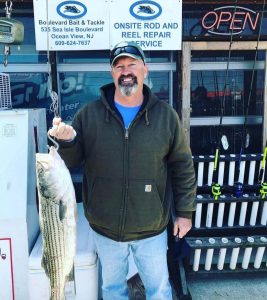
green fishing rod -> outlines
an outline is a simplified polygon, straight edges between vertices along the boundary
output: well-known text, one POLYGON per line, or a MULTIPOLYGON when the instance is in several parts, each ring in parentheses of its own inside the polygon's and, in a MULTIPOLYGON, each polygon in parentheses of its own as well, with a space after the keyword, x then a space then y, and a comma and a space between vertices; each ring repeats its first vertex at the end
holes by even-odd
POLYGON ((266 142, 263 153, 263 157, 261 161, 261 165, 258 178, 259 190, 260 197, 263 199, 265 199, 267 194, 267 190, 266 173, 266 166, 267 148, 267 140, 266 142))
MULTIPOLYGON (((219 182, 215 183, 213 181, 212 186, 212 194, 215 200, 219 199, 218 198, 221 194, 221 190, 219 182)), ((219 90, 218 78, 217 77, 216 71, 214 71, 214 81, 215 97, 216 99, 220 99, 219 90)), ((218 164, 219 152, 219 148, 218 145, 215 151, 215 154, 213 171, 216 175, 218 172, 218 164)), ((217 174, 217 181, 218 181, 219 174, 218 176, 217 174)), ((217 141, 220 143, 220 140, 217 141)))
MULTIPOLYGON (((266 167, 267 149, 267 139, 263 151, 263 156, 261 162, 259 174, 258 178, 259 190, 259 194, 262 199, 265 199, 267 194, 267 188, 266 171, 266 167)), ((264 0, 262 12, 261 25, 262 27, 263 16, 264 18, 264 12, 265 8, 266 0, 264 0)), ((261 31, 261 26, 260 29, 261 31)), ((265 139, 265 136, 264 137, 265 139)))

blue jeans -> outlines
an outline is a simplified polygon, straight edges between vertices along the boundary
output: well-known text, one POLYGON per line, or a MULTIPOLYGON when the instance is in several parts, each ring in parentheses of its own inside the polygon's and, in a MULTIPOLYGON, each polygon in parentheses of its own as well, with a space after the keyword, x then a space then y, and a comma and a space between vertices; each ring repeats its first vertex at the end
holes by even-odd
POLYGON ((128 272, 128 258, 131 248, 134 260, 143 283, 145 287, 146 295, 146 300, 171 300, 172 296, 171 287, 169 281, 169 277, 167 263, 167 234, 166 230, 162 233, 156 236, 140 240, 127 242, 117 242, 101 235, 92 230, 98 254, 102 267, 102 277, 103 281, 102 290, 104 300, 124 300, 128 299, 128 293, 126 277, 128 272))

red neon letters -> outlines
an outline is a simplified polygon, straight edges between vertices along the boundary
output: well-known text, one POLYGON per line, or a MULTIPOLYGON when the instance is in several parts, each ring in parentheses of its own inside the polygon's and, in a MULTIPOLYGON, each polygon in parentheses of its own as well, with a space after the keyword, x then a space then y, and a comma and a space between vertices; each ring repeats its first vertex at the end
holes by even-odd
POLYGON ((207 30, 211 33, 220 34, 220 33, 227 34, 231 34, 232 30, 234 34, 239 33, 243 31, 246 25, 249 25, 252 30, 255 30, 257 26, 259 17, 259 13, 257 13, 249 9, 244 8, 239 6, 237 10, 232 6, 228 6, 226 7, 217 8, 213 11, 208 12, 203 16, 202 21, 202 27, 207 30), (224 28, 222 31, 222 26, 224 28))

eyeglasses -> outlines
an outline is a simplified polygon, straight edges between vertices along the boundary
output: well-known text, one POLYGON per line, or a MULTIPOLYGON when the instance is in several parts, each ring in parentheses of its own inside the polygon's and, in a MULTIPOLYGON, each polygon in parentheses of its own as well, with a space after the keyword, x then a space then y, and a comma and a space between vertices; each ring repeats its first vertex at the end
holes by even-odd
POLYGON ((111 65, 113 61, 119 54, 124 53, 126 53, 136 55, 140 57, 143 61, 145 64, 144 59, 144 58, 142 54, 136 47, 132 46, 126 46, 124 47, 119 47, 111 51, 110 59, 110 63, 111 65))

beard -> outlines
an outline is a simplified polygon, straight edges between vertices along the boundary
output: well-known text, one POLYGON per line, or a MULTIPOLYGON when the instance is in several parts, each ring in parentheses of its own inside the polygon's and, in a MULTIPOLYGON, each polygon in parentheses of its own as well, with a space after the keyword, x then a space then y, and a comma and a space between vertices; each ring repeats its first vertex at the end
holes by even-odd
POLYGON ((118 80, 118 84, 120 91, 123 96, 130 96, 134 94, 137 91, 138 87, 137 77, 131 74, 130 74, 126 76, 125 75, 121 75, 118 80), (130 77, 131 81, 124 81, 124 79, 129 79, 130 77))

